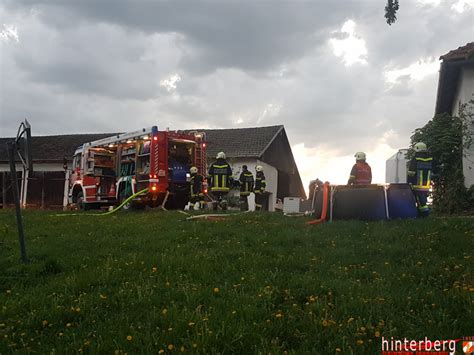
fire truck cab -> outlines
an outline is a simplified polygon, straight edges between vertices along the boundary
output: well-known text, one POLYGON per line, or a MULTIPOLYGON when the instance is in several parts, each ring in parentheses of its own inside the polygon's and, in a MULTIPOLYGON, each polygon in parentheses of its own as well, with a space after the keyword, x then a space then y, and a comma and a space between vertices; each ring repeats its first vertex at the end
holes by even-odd
POLYGON ((162 204, 166 197, 174 207, 182 207, 187 203, 188 195, 188 185, 190 166, 196 166, 201 174, 205 175, 206 167, 205 137, 203 133, 195 132, 188 133, 177 131, 158 131, 158 127, 154 126, 150 128, 118 135, 86 143, 76 149, 73 159, 73 165, 69 181, 69 203, 74 204, 80 209, 85 209, 117 205, 136 193, 145 189, 149 190, 133 198, 132 203, 124 206, 156 206, 162 204))

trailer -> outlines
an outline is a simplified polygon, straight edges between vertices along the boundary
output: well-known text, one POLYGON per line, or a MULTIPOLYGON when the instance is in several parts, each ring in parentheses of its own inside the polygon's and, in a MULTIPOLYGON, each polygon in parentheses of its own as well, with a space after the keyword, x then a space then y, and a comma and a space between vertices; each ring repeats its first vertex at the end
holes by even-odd
POLYGON ((128 208, 132 206, 140 207, 149 206, 153 207, 168 204, 178 208, 184 206, 188 200, 188 189, 189 171, 191 166, 196 166, 201 174, 205 174, 207 164, 206 159, 206 150, 205 135, 199 132, 159 131, 156 126, 129 133, 125 133, 83 144, 77 148, 73 157, 72 169, 69 175, 68 203, 80 209, 98 208, 102 206, 116 206, 138 192, 146 190, 124 207, 128 208))

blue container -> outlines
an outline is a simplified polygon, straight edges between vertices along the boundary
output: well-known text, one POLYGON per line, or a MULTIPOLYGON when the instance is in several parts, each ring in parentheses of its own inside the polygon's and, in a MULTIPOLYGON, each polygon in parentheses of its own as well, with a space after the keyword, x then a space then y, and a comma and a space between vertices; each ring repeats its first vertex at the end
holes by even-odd
POLYGON ((360 186, 355 185, 351 186, 335 186, 333 192, 332 201, 333 199, 332 214, 332 219, 348 219, 371 220, 383 220, 387 218, 386 214, 385 197, 384 187, 376 185, 362 185, 360 186))
POLYGON ((390 219, 416 218, 418 213, 417 210, 415 198, 409 184, 390 184, 387 190, 387 195, 389 215, 390 219))

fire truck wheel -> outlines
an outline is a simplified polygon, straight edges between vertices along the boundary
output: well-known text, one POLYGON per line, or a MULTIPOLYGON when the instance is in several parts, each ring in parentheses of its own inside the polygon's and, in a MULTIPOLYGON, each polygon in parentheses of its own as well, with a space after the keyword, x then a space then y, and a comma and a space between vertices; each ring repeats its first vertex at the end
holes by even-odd
POLYGON ((77 194, 76 203, 78 209, 82 211, 86 210, 87 209, 87 205, 84 201, 83 191, 82 193, 82 191, 77 194))

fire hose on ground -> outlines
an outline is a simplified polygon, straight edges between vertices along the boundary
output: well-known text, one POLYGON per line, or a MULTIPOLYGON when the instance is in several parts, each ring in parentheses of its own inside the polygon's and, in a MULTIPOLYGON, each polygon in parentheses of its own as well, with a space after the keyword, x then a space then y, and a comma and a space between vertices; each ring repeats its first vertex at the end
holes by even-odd
POLYGON ((75 213, 71 214, 67 213, 58 214, 54 215, 59 217, 66 216, 103 216, 110 215, 118 211, 122 208, 133 199, 140 195, 145 193, 148 192, 148 188, 146 188, 142 190, 138 192, 137 192, 126 199, 118 206, 111 210, 103 213, 75 213))

